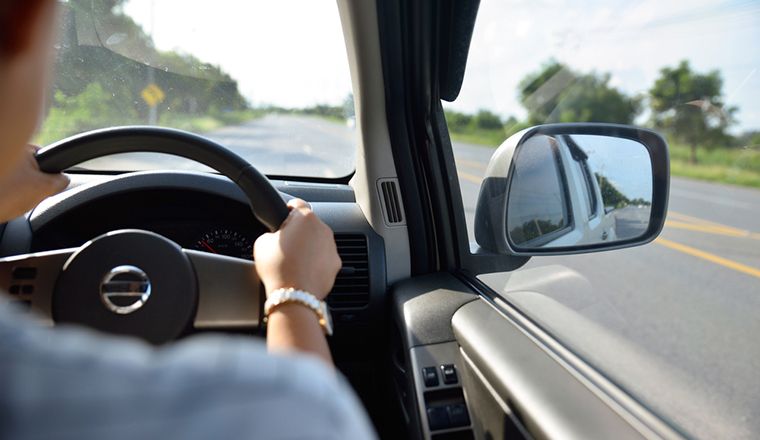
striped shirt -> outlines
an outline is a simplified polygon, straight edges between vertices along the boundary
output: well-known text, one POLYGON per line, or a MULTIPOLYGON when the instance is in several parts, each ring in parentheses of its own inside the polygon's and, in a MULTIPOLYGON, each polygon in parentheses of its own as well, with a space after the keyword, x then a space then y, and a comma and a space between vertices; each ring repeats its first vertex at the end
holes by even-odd
POLYGON ((262 341, 250 337, 196 336, 158 349, 136 340, 102 335, 89 330, 71 327, 44 328, 0 305, 0 439, 129 439, 356 439, 375 438, 367 416, 347 382, 319 360, 305 355, 270 355, 262 341))

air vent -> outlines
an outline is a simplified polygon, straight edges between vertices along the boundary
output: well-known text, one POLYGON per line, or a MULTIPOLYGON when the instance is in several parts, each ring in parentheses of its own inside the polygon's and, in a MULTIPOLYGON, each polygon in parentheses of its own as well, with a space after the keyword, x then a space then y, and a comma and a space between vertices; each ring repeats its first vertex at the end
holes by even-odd
POLYGON ((360 234, 336 234, 335 238, 338 252, 343 263, 343 267, 338 275, 332 292, 328 297, 327 301, 331 308, 338 309, 360 308, 369 304, 369 275, 367 241, 365 236, 360 234))
POLYGON ((385 220, 388 225, 400 225, 405 224, 402 202, 399 196, 398 185, 397 181, 394 179, 388 179, 379 181, 379 187, 385 214, 385 220))

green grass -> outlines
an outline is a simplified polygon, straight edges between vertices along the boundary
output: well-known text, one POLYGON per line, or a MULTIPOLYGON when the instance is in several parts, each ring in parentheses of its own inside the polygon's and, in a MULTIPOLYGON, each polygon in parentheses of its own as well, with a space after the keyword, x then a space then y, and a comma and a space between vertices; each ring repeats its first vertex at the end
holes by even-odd
POLYGON ((325 120, 331 122, 339 124, 346 124, 347 119, 345 117, 341 117, 333 115, 327 115, 309 114, 305 114, 308 116, 317 117, 325 120))
MULTIPOLYGON (((242 111, 217 112, 207 115, 194 115, 179 113, 166 112, 159 114, 158 125, 169 127, 202 134, 225 126, 238 124, 261 117, 265 114, 260 110, 240 110, 242 111)), ((112 126, 145 124, 147 121, 126 116, 122 118, 103 118, 83 124, 82 118, 74 118, 62 112, 57 112, 50 115, 34 140, 36 145, 46 145, 75 134, 94 129, 112 126)))
POLYGON ((751 187, 760 188, 760 173, 756 173, 735 168, 718 165, 710 165, 700 164, 694 165, 674 160, 671 164, 671 174, 674 176, 681 176, 700 180, 730 184, 751 187))
POLYGON ((701 180, 731 184, 743 186, 760 188, 760 151, 756 149, 728 148, 715 148, 711 149, 701 148, 697 150, 698 164, 689 163, 690 151, 688 147, 674 143, 670 145, 671 167, 671 174, 675 176, 682 176, 701 180))
POLYGON ((192 115, 177 113, 164 113, 159 118, 159 125, 165 126, 198 133, 204 133, 212 131, 225 126, 238 124, 261 117, 264 113, 254 110, 243 110, 207 115, 192 115))
POLYGON ((450 135, 453 141, 481 145, 495 148, 500 145, 513 134, 527 127, 525 123, 515 123, 513 124, 506 124, 501 128, 486 129, 469 124, 459 128, 450 126, 450 135))
POLYGON ((482 131, 472 132, 451 132, 450 135, 453 140, 459 142, 482 145, 484 146, 495 147, 499 146, 507 137, 507 136, 503 130, 491 130, 487 131, 483 130, 482 131))

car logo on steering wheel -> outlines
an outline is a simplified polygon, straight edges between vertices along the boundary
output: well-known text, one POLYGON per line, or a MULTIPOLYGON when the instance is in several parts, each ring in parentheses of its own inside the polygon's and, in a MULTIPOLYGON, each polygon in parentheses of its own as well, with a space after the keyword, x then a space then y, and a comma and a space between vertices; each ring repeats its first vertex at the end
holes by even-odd
POLYGON ((128 265, 122 265, 112 269, 104 276, 100 286, 100 298, 104 305, 111 311, 117 314, 126 315, 134 312, 142 307, 147 301, 151 294, 151 283, 146 273, 142 270, 134 266, 128 265))

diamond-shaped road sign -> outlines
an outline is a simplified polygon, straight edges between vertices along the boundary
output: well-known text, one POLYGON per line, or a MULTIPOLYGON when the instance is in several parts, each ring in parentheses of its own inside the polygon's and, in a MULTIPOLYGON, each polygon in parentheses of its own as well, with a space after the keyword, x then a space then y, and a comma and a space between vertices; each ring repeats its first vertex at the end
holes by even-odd
POLYGON ((166 97, 164 93, 161 88, 154 83, 152 83, 147 86, 141 91, 141 97, 146 103, 149 107, 154 107, 161 103, 166 97))

